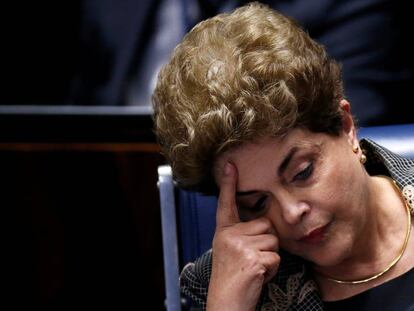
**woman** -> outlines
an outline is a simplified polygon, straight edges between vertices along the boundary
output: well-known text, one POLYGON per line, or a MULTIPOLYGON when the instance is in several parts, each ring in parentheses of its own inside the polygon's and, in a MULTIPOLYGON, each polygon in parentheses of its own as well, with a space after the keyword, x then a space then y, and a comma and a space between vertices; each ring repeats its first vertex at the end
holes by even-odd
POLYGON ((354 308, 361 310, 383 309, 406 310, 414 306, 410 294, 414 288, 414 241, 411 236, 410 194, 414 183, 414 162, 397 156, 369 140, 358 141, 349 102, 344 99, 339 65, 327 56, 325 51, 292 21, 260 4, 251 4, 228 14, 221 14, 196 26, 175 50, 170 61, 160 73, 154 96, 154 104, 156 131, 163 151, 171 163, 175 179, 181 187, 219 194, 216 229, 212 249, 183 270, 181 280, 182 291, 192 299, 195 307, 211 310, 336 310, 354 308), (406 201, 400 191, 408 195, 406 201))

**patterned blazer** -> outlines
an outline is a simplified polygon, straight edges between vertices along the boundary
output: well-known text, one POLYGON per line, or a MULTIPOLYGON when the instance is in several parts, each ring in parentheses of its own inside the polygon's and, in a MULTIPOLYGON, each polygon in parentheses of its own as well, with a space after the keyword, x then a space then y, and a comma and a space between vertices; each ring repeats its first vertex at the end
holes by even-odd
MULTIPOLYGON (((277 273, 271 281, 264 285, 256 309, 266 311, 275 310, 279 311, 292 310, 313 310, 311 311, 323 310, 323 304, 316 284, 312 278, 308 265, 301 258, 292 255, 283 251, 280 251, 281 262, 277 273)), ((366 151, 367 160, 365 167, 370 175, 388 175, 394 179, 402 192, 403 196, 410 207, 411 213, 413 216, 414 206, 414 160, 408 159, 395 154, 383 147, 368 139, 363 139, 360 143, 362 149, 366 151)), ((181 273, 180 282, 181 292, 192 301, 192 310, 206 310, 207 293, 212 265, 212 255, 210 250, 205 253, 194 262, 186 265, 181 273)))

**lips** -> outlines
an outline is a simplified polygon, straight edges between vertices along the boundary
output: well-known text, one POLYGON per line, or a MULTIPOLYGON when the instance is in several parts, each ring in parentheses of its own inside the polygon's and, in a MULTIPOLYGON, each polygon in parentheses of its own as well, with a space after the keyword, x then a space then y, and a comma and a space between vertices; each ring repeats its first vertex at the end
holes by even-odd
POLYGON ((301 242, 308 244, 317 244, 323 241, 326 235, 326 232, 328 228, 329 224, 326 224, 326 225, 319 227, 313 230, 298 240, 301 242))

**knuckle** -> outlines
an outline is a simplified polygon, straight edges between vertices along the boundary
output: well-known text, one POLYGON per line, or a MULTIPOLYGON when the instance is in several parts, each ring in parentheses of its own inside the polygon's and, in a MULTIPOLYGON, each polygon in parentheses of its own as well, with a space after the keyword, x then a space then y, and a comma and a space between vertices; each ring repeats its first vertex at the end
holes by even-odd
POLYGON ((229 205, 228 200, 224 197, 226 196, 220 195, 218 199, 218 206, 217 208, 222 210, 223 209, 224 209, 229 205))
POLYGON ((271 262, 275 265, 278 266, 280 263, 280 259, 281 261, 280 256, 276 253, 272 253, 270 257, 271 262))
POLYGON ((264 279, 267 273, 267 270, 265 268, 261 267, 256 271, 256 276, 260 278, 263 278, 264 279))
POLYGON ((257 270, 260 266, 260 261, 255 251, 254 251, 250 249, 243 249, 239 251, 239 256, 243 263, 243 267, 244 265, 246 267, 248 271, 252 272, 257 270))
POLYGON ((228 211, 232 209, 233 208, 234 200, 231 198, 226 197, 228 196, 220 196, 218 200, 218 207, 217 207, 219 211, 228 211))
POLYGON ((257 264, 258 260, 257 256, 254 252, 250 250, 244 249, 243 252, 243 256, 246 261, 251 265, 253 265, 257 264))
POLYGON ((265 266, 260 264, 256 264, 251 270, 254 276, 254 277, 259 278, 264 280, 268 272, 265 266))
POLYGON ((242 239, 238 237, 233 239, 228 239, 228 246, 231 247, 235 249, 237 253, 243 253, 246 249, 246 248, 242 239))
POLYGON ((243 241, 243 239, 237 234, 235 232, 232 228, 228 228, 227 230, 223 230, 216 233, 213 239, 213 247, 222 247, 226 249, 232 249, 240 252, 240 251, 245 249, 243 241))

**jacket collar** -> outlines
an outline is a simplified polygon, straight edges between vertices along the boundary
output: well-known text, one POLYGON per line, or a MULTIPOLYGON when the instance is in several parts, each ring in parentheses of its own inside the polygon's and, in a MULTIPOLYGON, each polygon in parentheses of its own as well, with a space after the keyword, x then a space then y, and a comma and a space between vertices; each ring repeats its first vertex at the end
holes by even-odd
POLYGON ((410 209, 412 217, 414 214, 414 160, 400 156, 394 153, 393 152, 369 139, 363 139, 360 141, 361 147, 368 157, 365 166, 370 175, 384 174, 389 176, 395 180, 404 198, 410 209))

